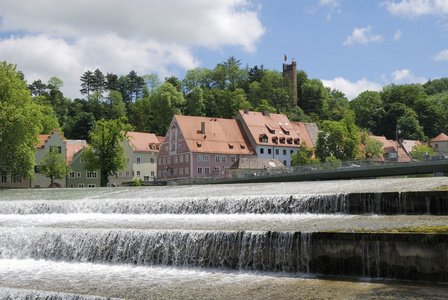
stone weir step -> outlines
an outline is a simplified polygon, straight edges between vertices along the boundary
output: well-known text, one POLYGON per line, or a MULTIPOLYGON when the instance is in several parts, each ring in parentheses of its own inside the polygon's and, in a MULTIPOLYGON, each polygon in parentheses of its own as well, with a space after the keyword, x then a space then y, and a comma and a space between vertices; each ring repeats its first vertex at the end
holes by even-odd
POLYGON ((319 232, 242 231, 204 231, 98 230, 63 229, 45 230, 35 229, 24 232, 19 236, 12 231, 1 234, 0 257, 12 259, 17 257, 61 261, 74 261, 151 266, 167 266, 197 268, 230 269, 245 271, 256 271, 294 273, 306 273, 332 276, 363 277, 382 279, 392 279, 444 283, 448 282, 448 234, 442 234, 319 232))

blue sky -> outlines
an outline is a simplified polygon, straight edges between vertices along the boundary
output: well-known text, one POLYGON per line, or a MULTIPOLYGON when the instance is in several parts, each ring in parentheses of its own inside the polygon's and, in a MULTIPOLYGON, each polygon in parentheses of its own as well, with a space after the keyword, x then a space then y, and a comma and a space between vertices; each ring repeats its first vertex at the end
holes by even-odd
POLYGON ((245 66, 263 65, 268 69, 281 71, 285 53, 290 61, 294 58, 299 68, 307 72, 309 78, 319 78, 326 86, 343 91, 351 100, 364 90, 380 90, 386 84, 423 83, 430 79, 448 77, 448 0, 312 0, 308 1, 286 0, 189 0, 150 0, 113 1, 107 0, 61 2, 56 0, 0 0, 0 60, 16 64, 24 73, 29 83, 37 79, 44 81, 55 75, 64 81, 63 93, 70 98, 79 97, 79 78, 87 70, 99 69, 105 73, 127 74, 132 69, 140 75, 156 72, 161 80, 172 74, 182 78, 186 70, 196 67, 214 68, 217 64, 234 55, 245 66))

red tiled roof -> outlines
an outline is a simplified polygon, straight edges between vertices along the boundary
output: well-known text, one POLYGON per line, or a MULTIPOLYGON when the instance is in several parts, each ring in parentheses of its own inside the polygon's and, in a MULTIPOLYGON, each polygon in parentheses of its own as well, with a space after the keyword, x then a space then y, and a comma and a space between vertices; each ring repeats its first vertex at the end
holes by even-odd
POLYGON ((161 144, 159 139, 155 134, 151 133, 146 133, 129 131, 126 136, 128 140, 134 148, 134 150, 138 151, 158 151, 158 148, 155 150, 152 148, 152 144, 157 146, 161 144))
POLYGON ((442 133, 439 135, 430 142, 435 142, 448 141, 448 136, 446 134, 442 133))
POLYGON ((59 132, 57 128, 54 128, 51 134, 47 134, 39 135, 38 138, 39 139, 37 144, 36 147, 37 148, 44 148, 45 144, 48 140, 48 139, 52 137, 53 134, 57 133, 60 137, 62 139, 64 139, 64 136, 59 132))
POLYGON ((86 147, 86 145, 80 144, 73 144, 67 143, 66 146, 66 163, 68 164, 72 162, 74 158, 78 155, 80 151, 86 147))
POLYGON ((239 120, 204 117, 188 116, 175 115, 174 117, 185 140, 191 152, 208 153, 223 153, 221 154, 248 155, 253 154, 253 149, 248 139, 243 130, 239 120), (205 131, 203 135, 202 131, 203 127, 205 131))
MULTIPOLYGON (((250 134, 258 145, 269 145, 273 146, 278 144, 276 140, 283 138, 295 140, 297 139, 306 141, 309 147, 314 146, 308 135, 304 125, 299 123, 295 124, 290 122, 286 115, 281 114, 267 113, 240 110, 239 112, 250 133, 250 134), (259 136, 265 134, 268 138, 267 142, 260 142, 259 136)), ((285 142, 284 146, 298 147, 293 143, 289 144, 285 142)))

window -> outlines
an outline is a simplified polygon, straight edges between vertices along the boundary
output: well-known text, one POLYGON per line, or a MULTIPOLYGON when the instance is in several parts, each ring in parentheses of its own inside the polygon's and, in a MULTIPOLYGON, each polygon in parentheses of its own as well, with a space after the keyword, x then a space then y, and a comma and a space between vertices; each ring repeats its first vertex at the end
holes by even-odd
POLYGON ((158 171, 158 177, 161 177, 161 171, 158 171))
POLYGON ((209 167, 205 167, 204 172, 206 174, 210 174, 210 168, 209 167))
POLYGON ((260 154, 264 154, 264 148, 260 148, 260 154))
POLYGON ((220 171, 220 167, 214 167, 214 172, 219 172, 220 171))
POLYGON ((290 154, 294 154, 294 150, 290 150, 290 154))
POLYGON ((179 162, 182 163, 183 163, 183 155, 180 155, 179 158, 179 162))
POLYGON ((202 166, 201 168, 200 166, 197 170, 198 175, 199 174, 202 174, 203 170, 202 166))
POLYGON ((178 157, 176 156, 174 156, 174 163, 176 164, 178 161, 178 157))
POLYGON ((268 153, 269 155, 272 154, 272 149, 270 148, 268 148, 268 153))
POLYGON ((185 162, 188 163, 189 161, 189 156, 187 155, 185 155, 185 162))
POLYGON ((167 160, 167 164, 171 164, 171 157, 168 157, 167 160))
POLYGON ((130 174, 130 172, 128 171, 126 171, 126 176, 129 176, 130 174))
POLYGON ((173 142, 171 145, 171 151, 175 151, 176 149, 176 144, 173 142))
POLYGON ((221 161, 224 163, 228 162, 227 161, 227 156, 222 156, 221 161))
POLYGON ((284 159, 283 163, 286 167, 287 165, 287 161, 285 160, 284 159))
POLYGON ((178 146, 178 150, 180 153, 181 148, 181 144, 179 144, 178 146))
POLYGON ((437 143, 433 146, 437 149, 438 149, 439 145, 437 143))
POLYGON ((129 156, 127 159, 127 163, 129 163, 130 159, 129 156))
POLYGON ((140 171, 135 172, 137 173, 137 176, 140 176, 140 171))
POLYGON ((136 158, 137 163, 141 163, 141 158, 139 157, 136 158))
POLYGON ((81 178, 81 172, 77 172, 77 178, 81 178))
POLYGON ((210 162, 210 156, 208 155, 204 155, 204 162, 210 162))
POLYGON ((220 162, 220 156, 216 155, 215 156, 215 162, 218 163, 220 162))
POLYGON ((94 188, 95 186, 95 184, 88 184, 89 189, 90 188, 94 188))
POLYGON ((69 171, 69 178, 75 178, 75 172, 71 171, 70 173, 69 171))
POLYGON ((178 174, 178 169, 174 169, 174 176, 177 176, 178 174))
POLYGON ((154 177, 155 176, 155 172, 153 171, 151 171, 151 176, 154 177))
POLYGON ((78 184, 79 189, 80 188, 83 188, 84 186, 84 184, 78 184))
POLYGON ((189 168, 187 168, 189 167, 185 168, 185 175, 188 175, 189 173, 189 168))
POLYGON ((4 171, 2 174, 1 172, 1 181, 2 183, 6 183, 7 181, 7 175, 4 171))
POLYGON ((41 166, 36 165, 34 168, 34 172, 37 174, 41 172, 41 166))
POLYGON ((162 159, 160 157, 158 160, 158 165, 161 165, 162 163, 162 159))
POLYGON ((286 149, 283 150, 283 155, 286 155, 287 153, 286 149))
POLYGON ((275 149, 275 154, 278 155, 279 155, 279 149, 275 149))
MULTIPOLYGON (((154 158, 151 157, 150 159, 150 163, 153 164, 154 164, 154 158)), ((159 162, 159 164, 160 164, 160 163, 159 162)))
POLYGON ((163 165, 166 165, 166 158, 163 158, 163 165))
POLYGON ((201 155, 197 155, 197 162, 202 162, 203 160, 203 156, 201 155))
POLYGON ((236 161, 236 157, 235 156, 231 156, 231 163, 235 163, 236 161))
POLYGON ((93 172, 87 172, 86 174, 86 178, 97 178, 97 172, 95 171, 93 172))
POLYGON ((144 176, 144 181, 149 181, 149 176, 144 176))

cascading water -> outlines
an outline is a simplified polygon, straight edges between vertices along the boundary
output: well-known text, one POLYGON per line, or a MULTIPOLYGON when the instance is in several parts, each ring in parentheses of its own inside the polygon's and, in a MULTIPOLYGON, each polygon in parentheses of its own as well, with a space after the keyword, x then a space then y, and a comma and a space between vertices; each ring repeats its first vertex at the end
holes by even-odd
MULTIPOLYGON (((284 285, 295 279, 312 278, 319 274, 373 278, 402 278, 409 270, 394 270, 388 262, 388 256, 397 255, 406 260, 429 256, 422 264, 434 263, 428 269, 437 269, 436 265, 446 265, 447 257, 434 258, 447 247, 448 241, 442 237, 427 242, 427 248, 414 248, 419 239, 399 238, 392 243, 387 235, 354 235, 349 232, 415 226, 416 221, 423 226, 443 226, 448 218, 440 212, 438 216, 430 215, 436 206, 443 211, 447 195, 437 193, 430 194, 408 193, 398 194, 387 189, 364 193, 358 188, 355 193, 341 192, 339 183, 317 183, 318 193, 311 193, 304 184, 241 185, 237 187, 239 194, 235 193, 235 186, 157 187, 148 188, 74 189, 1 191, 0 199, 0 299, 99 299, 103 297, 144 299, 149 298, 194 298, 213 295, 229 298, 261 281, 284 285), (183 294, 188 286, 188 295, 183 294)), ((438 273, 430 275, 436 281, 448 282, 445 270, 441 268, 438 273)), ((423 268, 415 279, 420 280, 430 272, 423 268)), ((284 294, 292 288, 284 286, 284 294)))

